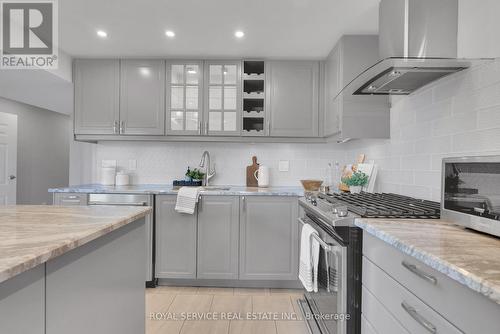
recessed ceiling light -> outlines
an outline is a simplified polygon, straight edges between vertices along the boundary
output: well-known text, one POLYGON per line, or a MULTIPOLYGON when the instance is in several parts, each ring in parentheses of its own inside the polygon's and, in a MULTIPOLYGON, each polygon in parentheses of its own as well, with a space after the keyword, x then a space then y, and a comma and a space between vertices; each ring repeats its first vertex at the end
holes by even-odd
POLYGON ((102 38, 106 38, 108 36, 107 32, 106 32, 102 30, 97 30, 97 35, 102 38))
POLYGON ((234 33, 235 37, 239 38, 243 38, 245 34, 243 31, 237 30, 239 31, 237 31, 234 33))
POLYGON ((140 67, 139 70, 140 74, 145 77, 149 77, 151 74, 151 72, 149 68, 147 67, 140 67))
POLYGON ((166 36, 169 37, 175 37, 175 33, 173 31, 169 30, 168 29, 165 33, 166 36))

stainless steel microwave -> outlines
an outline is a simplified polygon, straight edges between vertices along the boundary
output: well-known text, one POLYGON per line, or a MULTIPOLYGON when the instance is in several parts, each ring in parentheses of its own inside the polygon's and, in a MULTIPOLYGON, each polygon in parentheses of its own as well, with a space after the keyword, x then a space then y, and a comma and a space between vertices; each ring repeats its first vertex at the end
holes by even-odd
POLYGON ((500 237, 500 156, 484 156, 480 157, 443 158, 442 167, 441 214, 442 218, 466 227, 500 237))

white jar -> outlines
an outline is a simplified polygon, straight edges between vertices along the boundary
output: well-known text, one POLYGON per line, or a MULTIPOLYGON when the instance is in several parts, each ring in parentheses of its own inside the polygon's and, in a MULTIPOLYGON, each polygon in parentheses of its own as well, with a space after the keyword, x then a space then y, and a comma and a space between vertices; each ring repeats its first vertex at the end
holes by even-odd
POLYGON ((102 185, 113 186, 115 183, 115 179, 116 169, 113 167, 103 167, 101 170, 101 183, 102 185))
POLYGON ((124 172, 118 172, 116 175, 116 186, 125 186, 129 185, 130 181, 130 179, 129 174, 128 174, 124 172))
POLYGON ((270 184, 270 171, 269 167, 261 165, 258 170, 254 172, 254 176, 258 182, 258 187, 268 187, 270 184))

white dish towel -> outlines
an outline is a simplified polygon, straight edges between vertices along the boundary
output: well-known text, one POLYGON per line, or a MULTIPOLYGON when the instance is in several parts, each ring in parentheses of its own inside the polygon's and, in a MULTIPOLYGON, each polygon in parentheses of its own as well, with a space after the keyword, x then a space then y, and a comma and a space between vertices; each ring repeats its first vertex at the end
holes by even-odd
POLYGON ((177 212, 189 214, 194 214, 200 191, 202 187, 181 187, 178 192, 177 197, 175 209, 177 212))
POLYGON ((318 233, 310 224, 304 224, 301 234, 300 253, 299 278, 307 292, 318 292, 318 280, 317 282, 319 254, 320 246, 318 241, 311 237, 312 234, 318 235, 318 233))

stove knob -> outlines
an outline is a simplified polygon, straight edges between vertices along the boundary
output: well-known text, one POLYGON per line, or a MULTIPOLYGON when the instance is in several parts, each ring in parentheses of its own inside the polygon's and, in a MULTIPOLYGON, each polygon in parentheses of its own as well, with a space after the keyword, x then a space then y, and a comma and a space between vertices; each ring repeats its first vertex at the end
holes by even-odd
POLYGON ((317 206, 317 200, 315 198, 311 198, 311 203, 313 206, 317 206))
POLYGON ((337 208, 336 212, 338 217, 346 217, 348 215, 348 211, 347 207, 337 207, 336 210, 337 208))

